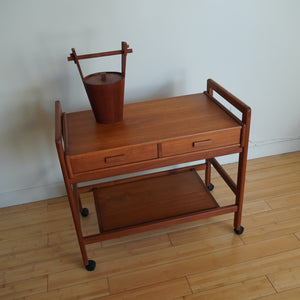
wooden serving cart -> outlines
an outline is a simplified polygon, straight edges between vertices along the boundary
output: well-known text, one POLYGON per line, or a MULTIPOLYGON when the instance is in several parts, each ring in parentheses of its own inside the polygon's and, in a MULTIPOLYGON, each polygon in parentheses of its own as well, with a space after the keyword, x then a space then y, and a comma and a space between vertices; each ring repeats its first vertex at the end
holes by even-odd
POLYGON ((207 83, 207 90, 202 93, 158 100, 128 104, 124 106, 124 120, 110 124, 100 124, 95 121, 92 110, 63 114, 59 100, 56 104, 55 139, 59 159, 84 265, 88 271, 94 270, 96 262, 88 259, 86 245, 105 240, 176 224, 234 212, 234 232, 240 235, 243 231, 241 221, 246 169, 251 110, 248 106, 211 79, 207 83), (81 217, 87 217, 89 213, 88 208, 83 208, 80 199, 80 193, 93 191, 99 227, 99 234, 83 236, 81 225, 81 217), (230 205, 220 206, 210 192, 214 187, 211 181, 211 164, 216 169, 235 195, 234 203, 230 205), (239 153, 237 182, 233 180, 218 162, 216 157, 239 153), (138 172, 152 169, 151 173, 98 184, 83 184, 89 181, 138 172), (242 113, 241 120, 226 108, 212 95, 214 91, 242 113), (163 171, 156 169, 196 161, 196 165, 163 171), (204 183, 196 171, 205 170, 204 183), (78 188, 78 182, 84 185, 78 188), (199 160, 204 162, 199 165, 199 160))

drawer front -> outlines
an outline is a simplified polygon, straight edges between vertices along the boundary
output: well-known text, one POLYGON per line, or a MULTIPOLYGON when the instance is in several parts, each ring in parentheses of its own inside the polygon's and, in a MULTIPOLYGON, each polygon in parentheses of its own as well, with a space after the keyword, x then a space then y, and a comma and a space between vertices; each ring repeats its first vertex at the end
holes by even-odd
POLYGON ((164 142, 161 143, 161 157, 164 157, 181 154, 192 152, 207 150, 224 146, 235 145, 240 144, 240 129, 240 128, 223 131, 219 131, 211 133, 207 133, 193 136, 164 142))
POLYGON ((71 169, 73 174, 91 171, 99 169, 107 168, 120 165, 132 163, 140 161, 154 159, 158 157, 157 144, 151 144, 149 145, 143 145, 126 148, 116 149, 108 151, 103 151, 91 153, 84 155, 80 155, 74 156, 69 157, 70 161, 71 169))

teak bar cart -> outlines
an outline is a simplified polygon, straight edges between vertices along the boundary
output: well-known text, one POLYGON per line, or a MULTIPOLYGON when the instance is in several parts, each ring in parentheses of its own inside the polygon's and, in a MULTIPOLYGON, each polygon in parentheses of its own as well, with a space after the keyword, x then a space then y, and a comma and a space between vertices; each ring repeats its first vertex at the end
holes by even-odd
POLYGON ((56 101, 55 141, 79 244, 84 264, 89 271, 94 270, 96 263, 87 256, 86 245, 97 242, 162 227, 228 213, 234 213, 234 231, 238 234, 242 233, 241 219, 245 179, 251 111, 249 107, 210 78, 207 82, 207 91, 196 94, 124 105, 124 120, 111 124, 100 124, 95 121, 92 110, 69 113, 63 113, 59 101, 56 101), (81 206, 80 193, 93 191, 99 227, 99 234, 83 236, 80 217, 87 217, 89 213, 88 209, 81 206), (211 164, 216 169, 235 195, 235 201, 233 205, 220 206, 210 192, 214 187, 211 182, 211 164), (233 181, 216 159, 216 157, 239 152, 238 172, 237 181, 233 181), (89 181, 147 170, 153 171, 121 179, 95 184, 86 184, 89 181), (241 112, 241 120, 212 95, 214 91, 226 101, 241 112), (192 165, 159 172, 154 169, 188 163, 192 165), (205 169, 205 178, 204 183, 196 171, 205 169), (204 162, 199 165, 199 160, 204 162))

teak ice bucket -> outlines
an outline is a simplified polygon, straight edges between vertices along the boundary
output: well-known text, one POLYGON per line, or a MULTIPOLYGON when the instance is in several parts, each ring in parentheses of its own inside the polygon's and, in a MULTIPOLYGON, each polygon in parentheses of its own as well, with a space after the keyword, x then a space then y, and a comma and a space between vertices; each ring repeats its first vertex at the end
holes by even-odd
POLYGON ((68 61, 73 60, 77 66, 83 83, 87 93, 95 118, 98 123, 114 123, 123 120, 124 91, 125 81, 126 57, 128 53, 132 53, 132 49, 129 49, 129 45, 125 42, 122 42, 121 46, 121 50, 82 55, 77 55, 75 49, 72 47, 72 52, 68 58, 68 61), (122 54, 122 72, 101 72, 92 74, 84 77, 78 60, 82 59, 92 58, 113 55, 117 55, 122 54))

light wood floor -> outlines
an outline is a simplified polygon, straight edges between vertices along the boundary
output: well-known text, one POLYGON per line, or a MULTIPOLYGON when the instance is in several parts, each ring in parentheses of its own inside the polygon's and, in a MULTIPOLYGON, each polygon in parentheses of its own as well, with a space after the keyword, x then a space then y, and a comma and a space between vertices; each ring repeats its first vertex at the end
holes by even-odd
MULTIPOLYGON (((98 261, 95 272, 88 272, 83 268, 80 254, 66 197, 6 208, 0 210, 0 299, 178 299, 300 299, 300 152, 253 160, 248 162, 246 189, 244 211, 242 223, 246 230, 240 237, 232 232, 232 215, 230 214, 126 237, 88 246, 89 258, 98 261)), ((222 198, 221 204, 232 203, 233 195, 213 172, 214 193, 217 199, 222 198)), ((90 210, 90 216, 82 221, 86 233, 93 233, 96 228, 96 218, 90 195, 84 195, 83 201, 90 210)), ((227 165, 227 169, 230 174, 235 174, 235 165, 227 165)))

